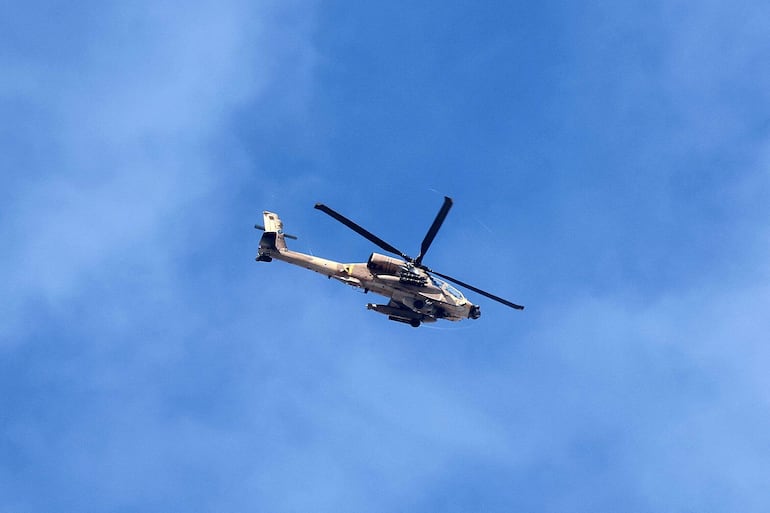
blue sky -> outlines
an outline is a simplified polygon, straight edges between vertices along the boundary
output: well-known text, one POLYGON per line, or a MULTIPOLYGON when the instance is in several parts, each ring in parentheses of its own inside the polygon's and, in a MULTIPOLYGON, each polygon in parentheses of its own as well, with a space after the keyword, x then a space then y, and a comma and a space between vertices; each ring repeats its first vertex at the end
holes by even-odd
POLYGON ((632 511, 768 511, 770 485, 770 319, 770 172, 770 6, 759 1, 579 2, 398 2, 380 6, 345 1, 64 3, 44 0, 4 3, 0 20, 0 126, 2 307, 0 311, 0 511, 632 511), (364 261, 375 247, 311 207, 321 200, 413 255, 446 194, 456 203, 425 261, 432 267, 528 306, 520 313, 468 293, 482 308, 482 319, 411 329, 364 309, 372 298, 281 262, 254 263, 259 234, 252 227, 266 208, 280 213, 297 250, 343 261, 364 261))

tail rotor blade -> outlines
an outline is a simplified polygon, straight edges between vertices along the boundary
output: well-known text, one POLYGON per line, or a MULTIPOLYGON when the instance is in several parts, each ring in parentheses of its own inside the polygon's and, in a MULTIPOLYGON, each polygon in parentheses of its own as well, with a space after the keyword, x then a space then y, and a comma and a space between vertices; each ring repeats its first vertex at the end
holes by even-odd
POLYGON ((420 266, 423 258, 433 241, 437 233, 444 221, 453 204, 453 202, 451 198, 445 196, 443 204, 432 224, 425 236, 421 246, 420 252, 415 260, 415 265, 420 266))
POLYGON ((523 310, 524 306, 516 304, 497 296, 478 288, 466 283, 444 274, 433 271, 429 269, 424 269, 456 284, 461 286, 507 306, 519 310, 523 310))
POLYGON ((384 250, 400 256, 405 259, 410 261, 413 259, 393 246, 376 236, 359 225, 343 216, 327 206, 320 203, 316 203, 315 208, 325 213, 375 244, 384 250))

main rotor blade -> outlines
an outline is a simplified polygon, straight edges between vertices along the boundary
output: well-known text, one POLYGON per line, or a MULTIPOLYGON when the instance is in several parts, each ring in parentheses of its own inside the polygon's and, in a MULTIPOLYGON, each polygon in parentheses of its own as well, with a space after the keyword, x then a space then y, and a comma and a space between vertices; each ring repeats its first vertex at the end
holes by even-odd
POLYGON ((485 291, 446 275, 428 269, 424 269, 443 278, 456 284, 480 294, 505 305, 518 310, 523 310, 524 306, 516 304, 485 291))
POLYGON ((421 246, 420 252, 415 260, 415 265, 420 266, 423 258, 433 241, 437 233, 444 221, 448 213, 452 206, 453 202, 451 198, 445 196, 443 204, 432 224, 425 236, 421 246))
POLYGON ((412 258, 393 246, 371 233, 359 225, 343 216, 327 206, 320 203, 316 203, 315 208, 325 213, 375 244, 384 250, 400 256, 408 261, 412 261, 412 258))

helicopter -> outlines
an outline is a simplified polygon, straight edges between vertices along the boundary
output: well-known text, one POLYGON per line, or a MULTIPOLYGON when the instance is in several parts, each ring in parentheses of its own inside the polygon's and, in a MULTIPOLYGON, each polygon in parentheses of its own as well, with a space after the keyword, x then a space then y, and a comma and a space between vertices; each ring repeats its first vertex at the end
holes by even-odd
POLYGON ((447 196, 423 240, 417 257, 413 258, 322 203, 316 203, 315 208, 335 219, 387 252, 399 256, 395 258, 372 252, 366 263, 342 263, 290 250, 286 244, 286 239, 298 239, 283 232, 283 223, 276 213, 263 211, 263 224, 254 226, 264 232, 260 240, 256 262, 270 262, 275 259, 314 271, 353 287, 389 298, 388 304, 367 303, 367 309, 387 316, 389 320, 404 323, 418 328, 422 323, 432 323, 438 320, 459 321, 467 318, 478 319, 481 314, 480 306, 472 303, 456 288, 449 283, 453 283, 514 309, 521 311, 524 307, 451 277, 433 270, 423 264, 423 259, 453 204, 453 200, 447 196))

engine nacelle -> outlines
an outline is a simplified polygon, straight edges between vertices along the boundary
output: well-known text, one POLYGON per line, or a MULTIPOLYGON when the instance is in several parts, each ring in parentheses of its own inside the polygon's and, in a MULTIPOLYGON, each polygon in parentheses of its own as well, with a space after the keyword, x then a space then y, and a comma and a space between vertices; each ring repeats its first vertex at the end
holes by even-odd
POLYGON ((402 260, 375 253, 372 253, 367 262, 367 268, 375 275, 381 274, 399 276, 404 268, 406 262, 402 260))

